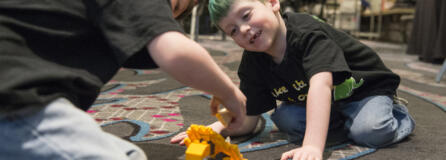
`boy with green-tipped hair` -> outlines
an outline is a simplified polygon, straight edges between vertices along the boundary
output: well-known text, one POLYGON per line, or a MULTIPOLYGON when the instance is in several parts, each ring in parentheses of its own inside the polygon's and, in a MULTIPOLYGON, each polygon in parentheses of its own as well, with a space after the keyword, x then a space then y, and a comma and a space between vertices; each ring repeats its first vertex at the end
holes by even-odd
MULTIPOLYGON (((329 130, 337 128, 344 128, 348 130, 348 138, 360 145, 371 147, 382 147, 398 142, 412 133, 415 124, 405 105, 394 99, 401 78, 389 70, 373 50, 345 33, 339 31, 309 15, 296 13, 287 13, 281 16, 279 0, 210 0, 209 9, 211 20, 240 46, 245 49, 238 72, 241 81, 240 88, 247 97, 247 117, 243 126, 238 130, 226 130, 219 121, 211 125, 213 129, 224 135, 240 135, 252 132, 261 114, 273 109, 276 111, 270 116, 280 130, 289 134, 292 140, 302 142, 302 147, 283 153, 281 159, 321 159, 329 130), (281 107, 277 107, 276 100, 282 101, 281 107)), ((180 134, 173 138, 172 142, 180 141, 186 135, 180 134)))

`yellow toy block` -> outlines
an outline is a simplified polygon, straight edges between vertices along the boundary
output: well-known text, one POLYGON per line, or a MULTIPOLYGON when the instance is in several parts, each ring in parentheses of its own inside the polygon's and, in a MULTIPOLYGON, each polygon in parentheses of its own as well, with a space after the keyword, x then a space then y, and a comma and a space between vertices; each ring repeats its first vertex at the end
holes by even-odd
POLYGON ((210 145, 206 143, 193 143, 189 145, 186 151, 186 160, 202 160, 210 154, 210 145))
POLYGON ((230 112, 225 108, 224 108, 220 110, 219 111, 216 115, 215 115, 218 120, 219 120, 226 128, 231 121, 232 119, 232 116, 230 112))
POLYGON ((186 160, 201 160, 208 157, 216 158, 217 154, 222 153, 227 156, 220 159, 225 160, 248 160, 243 158, 239 151, 238 146, 225 141, 223 137, 219 134, 215 132, 209 127, 198 125, 192 124, 186 132, 189 137, 185 138, 185 143, 187 147, 186 154, 186 160), (210 152, 212 149, 213 153, 210 152))
MULTIPOLYGON (((225 108, 221 109, 215 114, 217 115, 215 115, 218 120, 219 120, 226 128, 231 121, 232 119, 232 116, 230 112, 225 108)), ((216 98, 214 96, 211 100, 211 106, 220 106, 221 104, 221 102, 216 98)))

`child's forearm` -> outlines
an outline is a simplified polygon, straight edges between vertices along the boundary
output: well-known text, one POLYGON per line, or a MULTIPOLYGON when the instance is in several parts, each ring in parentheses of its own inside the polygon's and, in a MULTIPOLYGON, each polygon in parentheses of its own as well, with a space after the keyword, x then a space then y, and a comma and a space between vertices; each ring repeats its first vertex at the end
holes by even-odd
POLYGON ((222 99, 232 96, 237 88, 232 82, 217 65, 205 49, 187 38, 180 33, 176 32, 168 32, 154 39, 149 45, 149 50, 154 61, 159 65, 161 69, 167 72, 177 80, 184 84, 213 94, 222 99))
MULTIPOLYGON (((168 73, 174 78, 184 84, 189 86, 212 94, 220 99, 222 103, 232 114, 234 116, 228 128, 234 129, 241 126, 246 115, 246 110, 245 106, 246 102, 246 98, 238 88, 231 80, 218 66, 205 49, 195 42, 187 38, 182 34, 178 32, 167 32, 160 35, 148 44, 149 53, 153 59, 160 67, 160 68, 168 73)), ((212 113, 216 112, 216 108, 212 108, 212 113)))
POLYGON ((325 145, 329 124, 331 105, 331 73, 329 74, 315 74, 310 81, 310 87, 307 98, 307 116, 305 136, 303 142, 303 146, 311 146, 316 148, 323 152, 325 145))

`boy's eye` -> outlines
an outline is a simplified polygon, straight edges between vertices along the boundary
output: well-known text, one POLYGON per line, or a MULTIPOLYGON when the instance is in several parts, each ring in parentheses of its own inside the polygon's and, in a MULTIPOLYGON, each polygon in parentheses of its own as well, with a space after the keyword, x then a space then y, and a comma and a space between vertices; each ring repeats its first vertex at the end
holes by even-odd
POLYGON ((251 11, 248 11, 243 14, 242 19, 244 19, 245 20, 249 18, 251 11))

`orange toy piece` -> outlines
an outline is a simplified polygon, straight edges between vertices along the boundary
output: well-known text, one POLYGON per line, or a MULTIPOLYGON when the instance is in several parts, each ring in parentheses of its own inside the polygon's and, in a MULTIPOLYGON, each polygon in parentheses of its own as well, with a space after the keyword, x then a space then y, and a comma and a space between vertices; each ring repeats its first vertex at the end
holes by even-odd
MULTIPOLYGON (((231 114, 226 108, 221 108, 223 109, 220 109, 216 115, 215 115, 218 120, 226 127, 227 127, 229 123, 230 123, 232 119, 232 115, 231 114)), ((211 100, 211 105, 216 105, 220 106, 220 104, 221 104, 219 100, 213 97, 211 100)))
POLYGON ((219 111, 216 115, 215 115, 218 120, 219 120, 226 128, 232 119, 232 116, 229 111, 225 108, 224 108, 220 110, 219 111))
POLYGON ((210 154, 210 145, 206 143, 191 143, 186 151, 186 160, 202 160, 207 157, 206 156, 210 154))
POLYGON ((245 160, 239 150, 237 145, 226 142, 223 137, 219 134, 215 132, 209 127, 198 125, 192 124, 186 132, 188 136, 184 141, 187 147, 186 154, 186 160, 201 160, 207 157, 214 159, 227 160, 245 160), (222 155, 222 157, 217 157, 217 155, 222 155))

